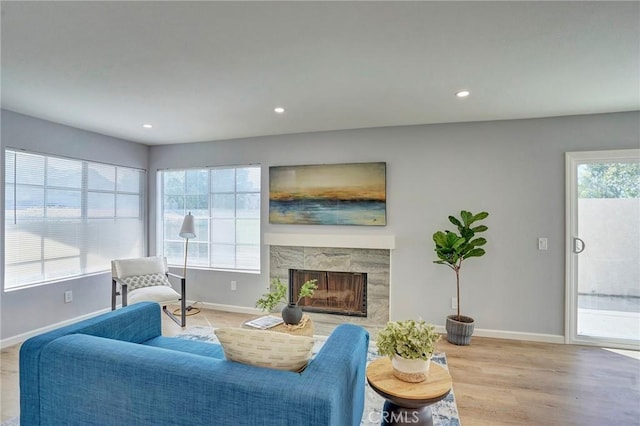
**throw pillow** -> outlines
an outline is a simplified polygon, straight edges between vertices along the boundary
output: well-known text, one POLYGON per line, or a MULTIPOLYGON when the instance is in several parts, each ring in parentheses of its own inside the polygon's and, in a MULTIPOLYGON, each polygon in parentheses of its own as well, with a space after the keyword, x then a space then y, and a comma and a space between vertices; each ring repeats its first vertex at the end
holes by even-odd
POLYGON ((124 278, 123 280, 128 286, 128 291, 132 291, 139 288, 155 286, 167 286, 171 287, 171 284, 168 279, 166 275, 162 273, 155 273, 153 274, 142 275, 136 276, 132 276, 124 278))
POLYGON ((227 360, 262 367, 299 372, 305 368, 310 358, 314 341, 313 337, 292 335, 271 331, 254 330, 238 328, 219 328, 214 331, 222 346, 227 360))

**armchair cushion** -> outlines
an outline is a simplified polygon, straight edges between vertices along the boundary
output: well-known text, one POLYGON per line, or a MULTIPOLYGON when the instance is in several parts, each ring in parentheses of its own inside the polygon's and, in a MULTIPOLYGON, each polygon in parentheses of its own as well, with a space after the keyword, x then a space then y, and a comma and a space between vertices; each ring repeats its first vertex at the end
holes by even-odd
POLYGON ((166 286, 171 287, 171 283, 169 281, 167 277, 164 273, 152 273, 152 274, 129 276, 122 279, 128 286, 128 290, 131 291, 141 288, 156 286, 166 286))
POLYGON ((180 294, 175 291, 171 286, 167 287, 168 286, 160 285, 162 286, 145 287, 139 288, 129 293, 128 299, 128 303, 133 304, 142 301, 153 301, 161 304, 176 301, 181 298, 180 294))
POLYGON ((165 258, 158 256, 154 257, 123 259, 112 261, 112 276, 122 279, 127 277, 151 274, 160 273, 164 274, 168 272, 168 267, 165 258))
POLYGON ((226 358, 231 361, 262 367, 299 372, 305 368, 311 356, 314 339, 310 337, 293 335, 271 331, 255 330, 236 328, 219 328, 214 331, 223 348, 226 358))
POLYGON ((111 308, 115 311, 117 302, 117 296, 122 295, 122 307, 130 303, 136 303, 142 301, 152 301, 162 304, 164 312, 181 327, 186 327, 186 278, 169 273, 166 257, 155 256, 151 257, 111 260, 112 275, 111 308), (166 308, 167 304, 180 301, 180 318, 166 308), (175 291, 168 280, 168 276, 174 277, 180 280, 180 293, 175 291), (121 291, 118 291, 118 283, 121 287, 121 291))

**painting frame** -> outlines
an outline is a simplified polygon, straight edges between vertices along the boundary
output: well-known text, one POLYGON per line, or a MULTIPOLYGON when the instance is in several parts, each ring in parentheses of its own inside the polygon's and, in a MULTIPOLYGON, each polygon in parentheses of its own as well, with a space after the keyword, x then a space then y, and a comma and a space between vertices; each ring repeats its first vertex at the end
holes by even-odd
POLYGON ((386 196, 386 162, 364 162, 360 163, 314 164, 269 167, 269 224, 382 226, 387 225, 386 196))

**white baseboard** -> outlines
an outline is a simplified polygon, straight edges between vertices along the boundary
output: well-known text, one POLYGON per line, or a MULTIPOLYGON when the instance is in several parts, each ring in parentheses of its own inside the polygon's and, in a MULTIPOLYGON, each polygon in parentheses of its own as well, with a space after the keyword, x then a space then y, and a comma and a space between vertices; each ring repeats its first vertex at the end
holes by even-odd
MULTIPOLYGON (((565 342, 564 336, 560 335, 543 334, 535 333, 508 331, 475 328, 473 335, 479 337, 487 337, 503 339, 564 344, 565 342)), ((77 317, 31 331, 15 336, 0 340, 0 350, 22 342, 29 338, 57 328, 71 324, 110 311, 110 307, 105 309, 77 317)), ((202 302, 197 302, 202 308, 237 313, 256 315, 263 314, 263 311, 256 308, 232 305, 202 302)), ((446 334, 445 326, 436 326, 436 331, 440 333, 446 334)))
POLYGON ((106 308, 101 310, 76 317, 60 322, 47 326, 4 339, 0 340, 0 349, 15 345, 19 343, 23 342, 29 338, 55 329, 78 322, 85 319, 91 318, 104 313, 111 311, 111 308, 106 308))
MULTIPOLYGON (((539 342, 563 344, 566 342, 563 335, 556 335, 536 333, 522 332, 485 329, 475 328, 472 336, 481 337, 486 337, 502 339, 539 342)), ((443 334, 446 334, 446 330, 444 326, 436 326, 436 331, 443 334)))
POLYGON ((528 341, 562 344, 566 343, 563 335, 558 335, 535 333, 508 331, 484 329, 477 329, 473 334, 480 337, 487 337, 504 339, 528 341))
POLYGON ((264 312, 256 308, 246 307, 242 306, 230 305, 213 303, 201 302, 197 303, 206 309, 218 310, 228 312, 256 315, 264 314, 264 312))
MULTIPOLYGON (((539 342, 565 344, 564 336, 560 335, 556 335, 535 333, 508 331, 475 328, 473 335, 479 337, 487 337, 503 339, 539 342)), ((256 308, 245 307, 241 306, 220 304, 200 302, 203 308, 223 311, 228 312, 240 313, 257 315, 264 314, 264 312, 256 308)), ((440 333, 446 334, 446 330, 444 326, 435 326, 436 330, 440 333)))
MULTIPOLYGON (((475 328, 473 335, 479 337, 487 337, 503 339, 539 342, 565 344, 565 339, 563 335, 556 335, 536 333, 508 331, 499 330, 483 329, 475 328)), ((264 312, 256 308, 245 307, 241 306, 220 304, 199 302, 203 308, 237 313, 252 314, 257 315, 264 314, 264 312)), ((436 326, 436 331, 440 333, 446 334, 446 330, 444 326, 436 326)))

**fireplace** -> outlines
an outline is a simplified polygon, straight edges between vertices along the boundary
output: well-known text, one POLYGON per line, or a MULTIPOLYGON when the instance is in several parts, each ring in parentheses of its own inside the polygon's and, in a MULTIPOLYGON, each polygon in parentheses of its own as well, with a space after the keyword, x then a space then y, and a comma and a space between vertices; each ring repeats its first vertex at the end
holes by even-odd
POLYGON ((395 248, 395 241, 392 237, 388 238, 357 236, 334 236, 323 234, 311 235, 301 234, 265 234, 265 241, 269 246, 269 279, 278 279, 284 282, 290 282, 290 270, 344 272, 366 274, 362 296, 366 301, 366 306, 358 316, 345 313, 308 312, 308 308, 320 308, 319 302, 314 306, 304 307, 314 324, 314 333, 322 335, 329 335, 337 325, 345 323, 360 325, 375 333, 389 321, 389 302, 391 249, 395 248), (312 245, 317 242, 319 246, 312 245))
POLYGON ((367 274, 356 272, 325 271, 294 269, 289 269, 289 292, 293 300, 297 300, 301 286, 307 281, 315 279, 318 287, 312 297, 305 297, 298 303, 303 311, 329 314, 367 317, 367 274))

